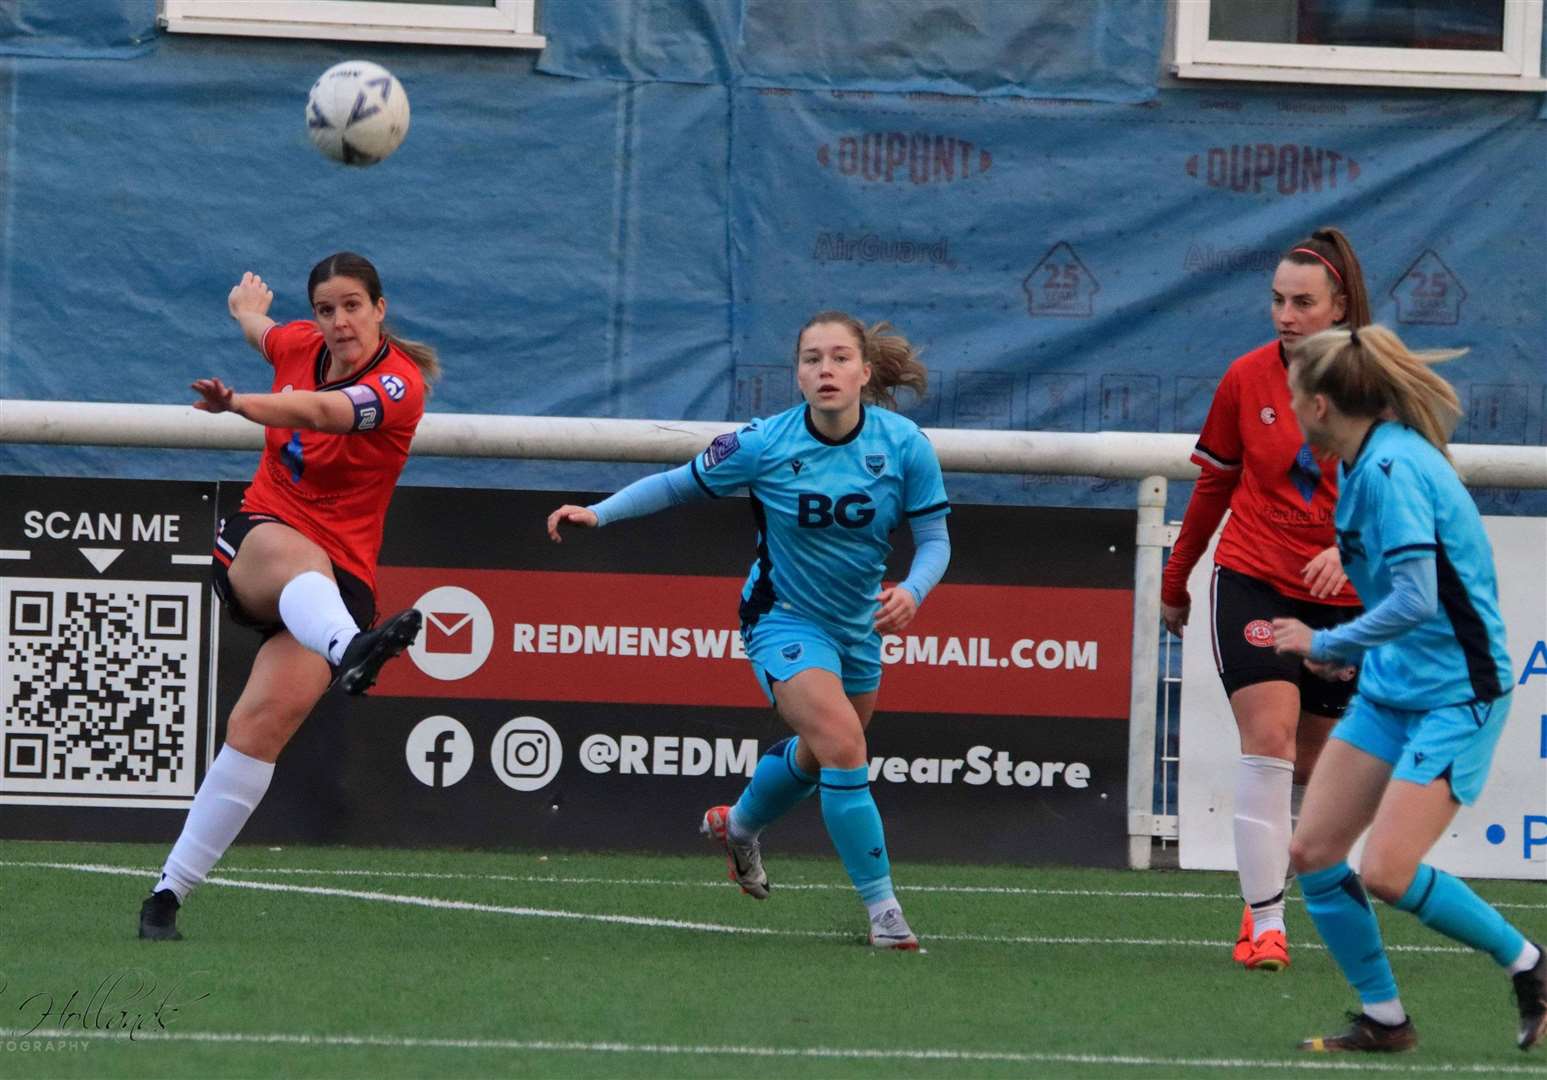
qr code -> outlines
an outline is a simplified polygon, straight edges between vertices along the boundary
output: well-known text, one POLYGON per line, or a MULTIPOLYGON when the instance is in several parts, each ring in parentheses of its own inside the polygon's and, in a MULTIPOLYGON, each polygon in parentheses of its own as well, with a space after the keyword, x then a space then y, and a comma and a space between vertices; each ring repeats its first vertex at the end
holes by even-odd
POLYGON ((0 654, 5 659, 0 685, 1 744, 0 801, 48 803, 65 796, 87 797, 91 803, 122 796, 193 798, 198 725, 204 678, 200 668, 202 633, 202 586, 193 583, 10 578, 0 582, 0 654))

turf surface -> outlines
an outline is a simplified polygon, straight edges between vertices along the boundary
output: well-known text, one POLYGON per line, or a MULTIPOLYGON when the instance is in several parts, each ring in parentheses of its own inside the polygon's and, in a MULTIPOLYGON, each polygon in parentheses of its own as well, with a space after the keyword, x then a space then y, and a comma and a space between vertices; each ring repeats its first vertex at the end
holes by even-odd
MULTIPOLYGON (((136 914, 164 847, 2 842, 0 864, 6 883, 0 984, 0 1077, 772 1076, 871 1077, 1184 1077, 1238 1075, 1547 1075, 1547 1046, 1528 1056, 1513 1048, 1515 1016, 1508 980, 1487 958, 1466 953, 1395 910, 1380 909, 1401 990, 1423 1039, 1416 1053, 1373 1060, 1296 1055, 1299 1038, 1336 1029, 1355 1000, 1317 940, 1297 896, 1288 908, 1293 964, 1284 974, 1245 973, 1228 960, 1240 908, 1230 875, 911 865, 897 868, 901 900, 927 951, 920 955, 881 953, 864 946, 864 915, 834 860, 767 857, 774 895, 764 903, 739 895, 715 858, 236 847, 181 913, 182 943, 137 941, 136 914)), ((1547 890, 1537 883, 1473 883, 1531 937, 1547 936, 1547 890)))

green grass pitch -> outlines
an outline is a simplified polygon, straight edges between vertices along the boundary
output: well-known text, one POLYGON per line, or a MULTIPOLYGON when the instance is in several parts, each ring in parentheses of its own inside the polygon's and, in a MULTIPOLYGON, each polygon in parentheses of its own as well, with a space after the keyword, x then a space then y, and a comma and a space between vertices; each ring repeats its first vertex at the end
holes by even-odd
MULTIPOLYGON (((711 850, 700 857, 236 847, 180 914, 186 941, 154 944, 135 939, 137 908, 166 849, 160 846, 1 842, 4 894, 0 948, 0 1077, 465 1077, 1156 1077, 1386 1075, 1547 1076, 1547 1047, 1528 1055, 1513 1048, 1515 1013, 1508 979, 1487 958, 1467 953, 1398 912, 1380 908, 1400 987, 1423 1040, 1416 1053, 1373 1060, 1296 1055, 1296 1040, 1337 1027, 1355 999, 1318 943, 1297 895, 1289 903, 1293 966, 1284 974, 1244 973, 1228 960, 1240 908, 1232 875, 909 864, 895 867, 901 898, 926 952, 885 954, 864 946, 865 919, 835 860, 767 857, 774 895, 764 903, 740 895, 711 850)), ((1538 883, 1476 882, 1478 890, 1532 937, 1547 936, 1547 891, 1538 883)))

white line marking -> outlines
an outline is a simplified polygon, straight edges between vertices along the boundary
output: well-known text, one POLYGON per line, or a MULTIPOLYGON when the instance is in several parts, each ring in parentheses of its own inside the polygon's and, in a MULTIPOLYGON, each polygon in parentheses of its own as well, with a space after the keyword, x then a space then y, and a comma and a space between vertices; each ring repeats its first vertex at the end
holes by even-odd
POLYGON ((31 552, 27 550, 7 549, 0 549, 0 559, 17 560, 25 561, 30 560, 31 552))
MULTIPOLYGON (((725 880, 623 879, 545 875, 476 874, 375 869, 347 869, 255 867, 222 867, 222 872, 229 874, 282 874, 447 880, 492 881, 538 884, 560 884, 608 886, 651 886, 701 888, 736 888, 735 883, 725 880)), ((1178 899, 1217 900, 1239 905, 1239 894, 1198 891, 1065 889, 1028 887, 900 884, 895 887, 898 892, 1032 896, 1178 899)), ((849 891, 853 886, 836 883, 793 883, 779 880, 774 887, 782 891, 849 891)), ((1502 909, 1547 910, 1547 904, 1490 902, 1491 906, 1502 909)), ((1290 902, 1304 902, 1300 896, 1287 896, 1290 902)))
POLYGON ((199 555, 175 554, 170 556, 171 563, 175 565, 210 565, 213 561, 213 555, 199 555))
MULTIPOLYGON (((707 1057, 716 1056, 792 1059, 936 1061, 1214 1069, 1273 1069, 1337 1072, 1378 1072, 1403 1075, 1547 1076, 1547 1067, 1531 1065, 1394 1063, 1307 1058, 1295 1059, 1201 1058, 1051 1053, 935 1048, 774 1047, 750 1045, 696 1045, 585 1041, 520 1040, 273 1033, 140 1031, 135 1034, 134 1042, 282 1045, 317 1047, 374 1047, 548 1053, 585 1053, 707 1057)), ((130 1041, 122 1032, 41 1029, 24 1037, 42 1041, 88 1039, 130 1041)))
MULTIPOLYGON (((236 880, 222 877, 208 877, 205 884, 257 890, 354 899, 447 910, 700 931, 714 933, 783 937, 845 939, 854 936, 841 931, 796 930, 709 923, 651 917, 581 912, 484 903, 359 890, 236 880)), ((1225 940, 1125 938, 1072 936, 993 935, 939 933, 926 935, 930 941, 992 944, 1157 947, 1220 949, 1233 943, 1225 940)), ((148 876, 154 872, 139 868, 93 864, 0 861, 0 867, 52 869, 131 876, 148 876)), ((1386 945, 1388 953, 1470 954, 1470 949, 1454 946, 1426 945, 1386 945)), ((1325 950, 1319 943, 1296 942, 1297 949, 1325 950)))

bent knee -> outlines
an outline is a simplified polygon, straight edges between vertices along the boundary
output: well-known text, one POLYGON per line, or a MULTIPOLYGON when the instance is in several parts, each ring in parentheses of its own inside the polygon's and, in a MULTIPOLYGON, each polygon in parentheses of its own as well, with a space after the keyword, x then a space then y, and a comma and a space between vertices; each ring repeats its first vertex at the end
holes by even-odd
POLYGON ((292 703, 277 699, 259 699, 254 701, 242 701, 234 708, 228 719, 226 742, 238 751, 260 760, 274 762, 311 710, 300 710, 292 703))
POLYGON ((1417 871, 1417 865, 1409 860, 1394 858, 1366 850, 1360 864, 1360 876, 1368 893, 1388 904, 1396 904, 1407 891, 1417 871))
POLYGON ((1305 836, 1298 832, 1291 839, 1289 855, 1291 866, 1296 874, 1306 874, 1334 865, 1347 854, 1328 840, 1319 839, 1313 836, 1305 836))

